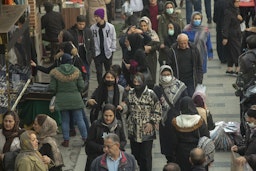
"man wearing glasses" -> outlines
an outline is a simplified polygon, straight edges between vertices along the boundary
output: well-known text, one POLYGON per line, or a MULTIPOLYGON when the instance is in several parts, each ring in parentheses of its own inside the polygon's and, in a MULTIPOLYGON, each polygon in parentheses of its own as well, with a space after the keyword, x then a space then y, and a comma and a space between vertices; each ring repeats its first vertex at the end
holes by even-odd
POLYGON ((103 148, 105 153, 94 160, 91 165, 91 171, 109 171, 107 170, 114 171, 119 171, 123 170, 130 171, 138 171, 138 166, 136 161, 133 155, 129 154, 126 153, 120 150, 120 141, 119 137, 116 134, 112 133, 108 133, 104 138, 104 146, 103 148))

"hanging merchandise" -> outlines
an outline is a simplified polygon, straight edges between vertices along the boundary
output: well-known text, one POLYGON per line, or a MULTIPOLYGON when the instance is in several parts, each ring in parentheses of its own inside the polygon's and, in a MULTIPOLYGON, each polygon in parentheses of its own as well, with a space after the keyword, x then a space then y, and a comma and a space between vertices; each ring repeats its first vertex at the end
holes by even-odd
POLYGON ((230 122, 218 121, 220 122, 216 122, 216 126, 214 130, 210 131, 210 135, 212 140, 213 140, 215 145, 215 149, 218 151, 230 151, 230 148, 235 144, 239 143, 238 141, 242 140, 241 136, 239 134, 240 130, 239 129, 239 125, 241 125, 237 122, 230 122))

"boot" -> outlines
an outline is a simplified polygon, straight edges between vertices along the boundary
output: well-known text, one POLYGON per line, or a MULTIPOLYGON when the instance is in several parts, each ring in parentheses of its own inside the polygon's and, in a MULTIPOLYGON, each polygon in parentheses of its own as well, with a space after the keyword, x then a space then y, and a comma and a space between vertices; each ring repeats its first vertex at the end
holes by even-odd
POLYGON ((65 140, 60 144, 64 147, 69 147, 69 140, 65 140))

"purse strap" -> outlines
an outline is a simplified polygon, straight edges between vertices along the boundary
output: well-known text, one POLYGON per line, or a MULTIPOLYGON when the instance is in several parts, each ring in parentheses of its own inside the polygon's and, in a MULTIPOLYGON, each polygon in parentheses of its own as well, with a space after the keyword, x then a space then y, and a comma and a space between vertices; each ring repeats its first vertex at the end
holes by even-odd
POLYGON ((172 105, 168 98, 163 89, 163 95, 165 99, 169 106, 174 108, 174 107, 173 103, 172 105))

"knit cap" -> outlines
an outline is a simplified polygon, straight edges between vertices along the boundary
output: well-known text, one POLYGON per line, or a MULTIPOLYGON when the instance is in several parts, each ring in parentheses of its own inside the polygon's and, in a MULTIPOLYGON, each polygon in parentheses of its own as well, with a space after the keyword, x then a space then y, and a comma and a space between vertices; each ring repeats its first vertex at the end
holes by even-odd
POLYGON ((98 8, 100 9, 97 9, 94 13, 94 15, 98 16, 102 19, 104 19, 104 9, 98 8))
POLYGON ((72 58, 70 54, 64 53, 62 57, 61 58, 61 64, 72 64, 72 58))

